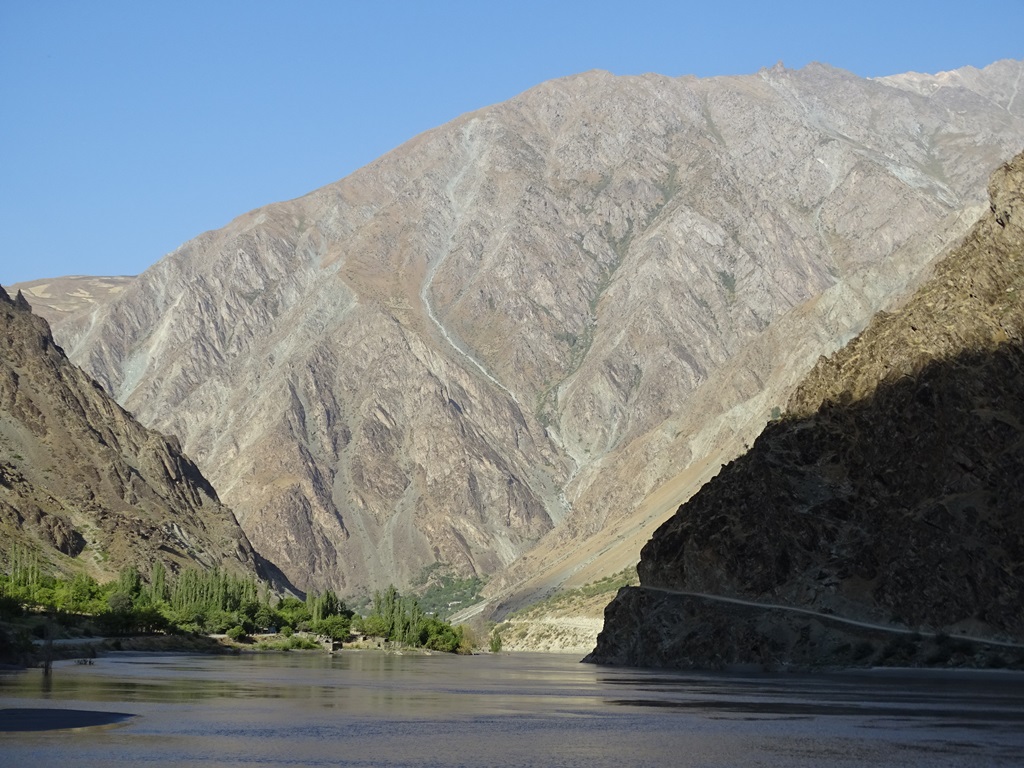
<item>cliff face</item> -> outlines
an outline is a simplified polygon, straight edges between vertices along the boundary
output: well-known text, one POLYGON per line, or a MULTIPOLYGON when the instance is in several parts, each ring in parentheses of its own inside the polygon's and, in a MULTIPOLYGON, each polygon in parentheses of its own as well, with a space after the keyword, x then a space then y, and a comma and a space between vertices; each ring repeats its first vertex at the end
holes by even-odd
MULTIPOLYGON (((663 517, 648 511, 635 521, 640 499, 699 464, 734 457, 817 358, 851 338, 875 311, 912 286, 938 253, 973 221, 989 171, 1024 145, 1024 123, 1011 88, 1023 65, 1008 62, 930 91, 941 80, 868 81, 822 65, 730 78, 615 77, 598 71, 553 82, 424 134, 353 175, 303 198, 254 211, 172 253, 101 305, 62 319, 56 333, 70 355, 145 423, 178 436, 235 511, 252 542, 303 587, 355 592, 393 581, 403 585, 436 560, 463 574, 497 574, 488 587, 496 596, 515 592, 543 572, 546 589, 578 570, 566 556, 591 540, 597 553, 627 538, 607 531, 657 525, 663 517)), ((615 555, 635 562, 636 549, 615 555)))
POLYGON ((104 580, 114 577, 123 566, 134 566, 146 574, 157 559, 173 571, 183 566, 222 567, 235 572, 273 576, 253 550, 230 510, 220 504, 213 488, 173 440, 141 426, 84 373, 69 362, 53 340, 45 320, 32 314, 21 293, 14 300, 0 287, 0 539, 0 557, 7 559, 12 543, 30 547, 62 573, 85 572, 104 580))
POLYGON ((1024 425, 1024 154, 996 171, 989 185, 991 210, 912 298, 892 313, 880 313, 860 336, 829 359, 822 358, 792 396, 782 420, 769 426, 746 455, 730 464, 658 530, 641 554, 640 587, 624 589, 606 611, 605 626, 591 660, 604 663, 663 666, 716 666, 721 664, 970 663, 1024 657, 1024 425), (934 632, 1016 642, 973 655, 980 645, 954 655, 926 635, 934 632), (917 639, 840 622, 839 618, 922 631, 917 639), (707 596, 802 609, 798 612, 711 599, 707 596))

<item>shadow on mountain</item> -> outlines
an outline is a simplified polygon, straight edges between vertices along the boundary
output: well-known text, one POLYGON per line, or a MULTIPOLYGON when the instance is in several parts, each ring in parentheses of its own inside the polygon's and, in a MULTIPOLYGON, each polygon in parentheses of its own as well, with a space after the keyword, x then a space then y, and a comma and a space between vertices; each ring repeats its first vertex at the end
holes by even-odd
POLYGON ((604 631, 589 661, 688 668, 753 663, 766 666, 837 664, 983 664, 999 666, 1024 660, 1024 649, 1002 649, 955 641, 956 634, 1024 642, 1024 445, 1024 345, 1004 342, 990 351, 966 353, 924 365, 917 374, 879 383, 872 394, 854 403, 827 401, 809 418, 786 418, 769 425, 748 453, 728 465, 656 533, 641 553, 641 588, 625 588, 608 609, 604 631), (786 611, 769 610, 650 590, 645 587, 741 598, 920 631, 926 637, 882 632, 786 611))
POLYGON ((173 573, 187 567, 220 567, 233 574, 259 574, 280 590, 294 589, 279 568, 255 552, 231 510, 220 503, 217 493, 192 460, 182 452, 178 440, 142 426, 83 371, 71 363, 53 339, 47 321, 34 314, 20 291, 13 298, 0 286, 0 540, 0 560, 10 561, 15 546, 38 557, 45 571, 67 575, 84 571, 102 580, 115 578, 123 567, 147 573, 157 560, 173 573))

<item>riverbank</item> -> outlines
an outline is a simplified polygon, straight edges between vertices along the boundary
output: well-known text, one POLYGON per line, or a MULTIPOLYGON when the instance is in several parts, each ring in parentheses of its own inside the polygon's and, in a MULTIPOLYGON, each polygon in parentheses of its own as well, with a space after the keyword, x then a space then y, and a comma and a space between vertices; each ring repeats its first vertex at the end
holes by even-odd
POLYGON ((45 667, 49 662, 72 660, 90 660, 109 652, 127 651, 163 653, 174 652, 216 654, 238 653, 229 640, 204 635, 182 634, 155 634, 121 637, 61 638, 50 643, 40 642, 6 655, 0 661, 6 669, 22 669, 36 667, 45 667))
POLYGON ((268 634, 249 636, 242 640, 233 640, 226 635, 176 634, 156 634, 119 637, 89 637, 56 639, 51 643, 37 642, 15 654, 0 658, 0 669, 16 670, 46 666, 47 662, 83 660, 91 660, 111 652, 182 653, 233 655, 251 653, 275 653, 301 651, 325 653, 340 651, 382 651, 386 653, 430 655, 437 652, 422 648, 408 647, 371 637, 359 637, 350 642, 330 642, 309 633, 296 633, 292 635, 268 634))

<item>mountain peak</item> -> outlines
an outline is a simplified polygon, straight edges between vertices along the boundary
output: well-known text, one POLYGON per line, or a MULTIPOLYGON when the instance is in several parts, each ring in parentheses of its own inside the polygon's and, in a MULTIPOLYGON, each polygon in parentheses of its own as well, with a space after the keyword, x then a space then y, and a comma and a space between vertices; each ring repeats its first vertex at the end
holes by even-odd
POLYGON ((698 481, 749 443, 811 365, 861 330, 872 314, 915 286, 944 247, 967 228, 978 211, 990 171, 1024 143, 1024 119, 1008 115, 999 98, 962 104, 914 96, 829 68, 813 67, 783 77, 667 78, 589 73, 552 82, 424 133, 332 186, 255 212, 186 244, 109 298, 55 323, 63 347, 145 424, 176 435, 233 508, 255 547, 278 563, 301 587, 353 594, 387 584, 409 585, 434 561, 463 576, 493 574, 488 590, 548 590, 586 570, 586 551, 611 553, 619 571, 637 556, 625 547, 651 531, 698 481))

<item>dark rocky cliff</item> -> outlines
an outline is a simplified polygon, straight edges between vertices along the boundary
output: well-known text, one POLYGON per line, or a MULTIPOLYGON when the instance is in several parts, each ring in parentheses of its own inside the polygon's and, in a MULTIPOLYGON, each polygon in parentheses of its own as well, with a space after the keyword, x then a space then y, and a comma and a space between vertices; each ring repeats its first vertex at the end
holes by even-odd
POLYGON ((794 394, 782 419, 769 425, 747 454, 730 464, 660 528, 641 553, 640 587, 623 589, 606 611, 605 625, 589 661, 643 666, 708 667, 752 663, 771 667, 860 664, 1021 664, 1024 660, 1024 305, 1024 154, 996 171, 989 185, 991 210, 912 298, 896 312, 879 314, 858 338, 827 360, 823 357, 794 394))
POLYGON ((71 364, 53 340, 47 322, 34 314, 20 293, 13 299, 0 287, 0 566, 9 557, 12 545, 19 544, 37 552, 52 569, 64 573, 85 572, 100 579, 114 577, 123 566, 135 566, 145 574, 158 559, 174 572, 183 566, 217 567, 274 578, 277 571, 257 555, 229 509, 221 505, 214 489, 174 440, 141 426, 82 371, 71 364))

